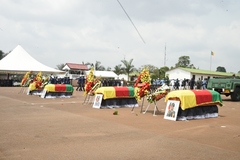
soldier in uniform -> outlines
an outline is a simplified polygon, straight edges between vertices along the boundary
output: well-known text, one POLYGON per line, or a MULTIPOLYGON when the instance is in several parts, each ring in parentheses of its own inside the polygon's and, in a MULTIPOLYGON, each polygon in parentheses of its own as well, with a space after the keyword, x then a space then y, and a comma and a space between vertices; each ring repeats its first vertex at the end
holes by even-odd
POLYGON ((168 108, 167 116, 170 117, 174 118, 175 117, 175 113, 174 108, 175 104, 174 103, 170 103, 169 107, 168 108))

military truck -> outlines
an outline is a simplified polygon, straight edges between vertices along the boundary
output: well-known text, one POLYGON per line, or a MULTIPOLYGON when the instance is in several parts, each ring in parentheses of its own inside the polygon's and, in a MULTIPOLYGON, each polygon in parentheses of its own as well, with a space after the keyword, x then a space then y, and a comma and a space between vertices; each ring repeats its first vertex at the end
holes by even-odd
POLYGON ((231 96, 231 100, 234 101, 240 101, 240 80, 239 78, 231 77, 221 78, 223 77, 219 78, 212 78, 208 80, 207 89, 212 90, 214 90, 220 93, 221 94, 228 96, 231 96))

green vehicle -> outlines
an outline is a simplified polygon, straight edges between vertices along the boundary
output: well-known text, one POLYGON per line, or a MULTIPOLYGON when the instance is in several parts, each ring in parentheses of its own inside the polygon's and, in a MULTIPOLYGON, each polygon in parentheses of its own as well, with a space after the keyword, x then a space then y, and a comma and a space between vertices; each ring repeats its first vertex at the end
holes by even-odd
POLYGON ((231 96, 231 100, 234 101, 240 101, 240 79, 236 78, 232 78, 227 77, 229 78, 212 78, 208 80, 207 89, 212 90, 214 90, 226 96, 231 96))

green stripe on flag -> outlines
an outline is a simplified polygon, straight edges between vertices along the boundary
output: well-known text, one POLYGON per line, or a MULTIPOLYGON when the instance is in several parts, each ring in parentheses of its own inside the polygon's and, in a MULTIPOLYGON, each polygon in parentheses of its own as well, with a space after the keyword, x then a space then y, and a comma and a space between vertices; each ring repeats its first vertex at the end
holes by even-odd
POLYGON ((135 95, 134 92, 134 88, 132 87, 128 87, 129 92, 129 96, 132 97, 135 95))
POLYGON ((222 104, 222 99, 220 94, 217 92, 212 90, 208 90, 210 93, 211 91, 212 97, 212 101, 215 102, 221 102, 222 104))
POLYGON ((66 84, 66 92, 73 92, 73 86, 69 84, 66 84))

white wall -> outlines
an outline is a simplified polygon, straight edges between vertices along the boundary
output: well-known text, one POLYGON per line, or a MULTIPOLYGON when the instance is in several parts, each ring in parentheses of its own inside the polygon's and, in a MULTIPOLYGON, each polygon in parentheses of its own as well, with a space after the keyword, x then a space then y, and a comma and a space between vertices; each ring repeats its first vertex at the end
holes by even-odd
POLYGON ((166 72, 165 76, 167 76, 168 74, 170 80, 171 79, 175 79, 179 78, 177 79, 182 80, 185 78, 186 79, 190 79, 194 76, 192 75, 195 75, 195 80, 198 80, 200 78, 202 81, 205 78, 211 77, 210 78, 214 77, 212 75, 204 74, 193 74, 187 71, 177 68, 166 72))
POLYGON ((128 76, 124 74, 120 74, 120 76, 119 74, 117 78, 114 79, 121 79, 119 80, 124 79, 126 82, 128 80, 128 76))
POLYGON ((174 69, 166 72, 165 76, 166 75, 167 76, 168 74, 169 78, 170 79, 177 79, 178 77, 179 80, 183 80, 184 78, 187 79, 191 79, 192 77, 191 73, 180 69, 178 68, 174 69))

